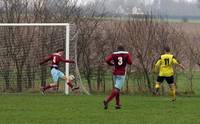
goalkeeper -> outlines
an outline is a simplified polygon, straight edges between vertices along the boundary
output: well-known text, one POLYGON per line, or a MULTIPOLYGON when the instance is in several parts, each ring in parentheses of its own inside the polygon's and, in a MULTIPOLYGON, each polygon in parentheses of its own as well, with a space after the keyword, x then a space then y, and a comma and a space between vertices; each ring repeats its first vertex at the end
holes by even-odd
POLYGON ((52 63, 50 67, 51 67, 51 73, 54 83, 52 83, 48 85, 41 88, 41 91, 44 96, 45 92, 45 91, 51 88, 59 87, 58 86, 58 82, 59 78, 66 80, 66 81, 68 85, 72 90, 72 91, 78 89, 79 89, 79 87, 75 87, 72 83, 72 79, 73 81, 75 77, 73 75, 67 76, 63 75, 65 74, 59 70, 59 64, 60 62, 71 63, 75 63, 75 62, 70 60, 66 60, 61 56, 64 54, 64 50, 62 49, 58 49, 57 52, 52 54, 48 56, 49 57, 44 60, 45 61, 40 62, 40 66, 41 65, 51 60, 52 63))
POLYGON ((157 81, 155 85, 155 91, 157 92, 155 92, 157 95, 160 88, 160 85, 165 79, 169 85, 170 90, 170 94, 172 94, 172 101, 175 101, 176 99, 176 88, 174 82, 174 76, 173 65, 177 65, 183 69, 184 69, 184 66, 178 62, 177 61, 174 56, 170 53, 170 49, 167 45, 164 49, 165 54, 161 55, 161 56, 157 62, 156 61, 155 68, 156 72, 159 68, 159 74, 157 78, 157 81))

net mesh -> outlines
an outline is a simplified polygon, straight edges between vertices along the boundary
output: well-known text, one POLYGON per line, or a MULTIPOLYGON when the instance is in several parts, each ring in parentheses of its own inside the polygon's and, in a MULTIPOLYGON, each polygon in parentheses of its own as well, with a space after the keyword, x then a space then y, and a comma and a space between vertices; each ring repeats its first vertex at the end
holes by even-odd
MULTIPOLYGON (((6 26, 0 26, 0 38, 1 44, 0 51, 0 92, 12 92, 33 91, 38 91, 41 85, 45 85, 52 82, 49 65, 45 64, 43 67, 38 64, 46 57, 50 54, 55 52, 59 48, 65 49, 66 30, 65 26, 6 26)), ((69 59, 76 60, 76 52, 77 28, 75 25, 70 25, 70 44, 69 48, 70 53, 69 55, 69 59)), ((76 77, 75 83, 80 83, 81 79, 80 73, 78 73, 78 64, 70 64, 69 69, 71 74, 75 75, 76 77)), ((65 65, 63 62, 60 66, 61 71, 65 73, 65 65)), ((59 83, 60 85, 59 91, 64 91, 64 83, 59 83)))

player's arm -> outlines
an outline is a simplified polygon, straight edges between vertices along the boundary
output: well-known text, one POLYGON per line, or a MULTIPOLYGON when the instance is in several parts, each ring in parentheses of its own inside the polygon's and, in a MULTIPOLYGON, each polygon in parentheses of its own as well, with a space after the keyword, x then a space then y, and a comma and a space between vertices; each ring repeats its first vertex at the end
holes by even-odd
POLYGON ((63 62, 68 63, 75 63, 75 61, 71 60, 67 60, 61 57, 60 56, 60 60, 63 62))
POLYGON ((112 54, 108 56, 107 56, 105 60, 108 65, 113 66, 114 66, 113 57, 112 59, 112 54))
POLYGON ((186 68, 180 63, 175 64, 177 65, 184 70, 186 68))
POLYGON ((40 64, 41 65, 47 62, 52 59, 52 56, 50 55, 49 54, 48 58, 47 58, 38 64, 40 64))
POLYGON ((132 58, 130 52, 128 55, 128 60, 127 62, 130 66, 132 63, 132 58))
POLYGON ((161 58, 158 60, 157 61, 154 67, 154 72, 158 72, 158 70, 161 64, 161 58))
POLYGON ((186 68, 173 57, 172 61, 174 62, 172 63, 177 65, 184 70, 186 68))
POLYGON ((185 68, 182 64, 178 64, 180 68, 183 68, 181 69, 185 70, 185 68))

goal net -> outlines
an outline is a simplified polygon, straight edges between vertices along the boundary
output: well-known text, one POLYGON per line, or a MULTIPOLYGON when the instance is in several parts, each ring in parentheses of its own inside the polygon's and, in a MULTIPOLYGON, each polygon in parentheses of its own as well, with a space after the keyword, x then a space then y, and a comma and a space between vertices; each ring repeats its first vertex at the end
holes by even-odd
MULTIPOLYGON (((87 90, 84 86, 82 82, 78 67, 77 56, 76 49, 77 51, 77 42, 78 30, 76 25, 72 25, 67 23, 48 23, 46 24, 42 23, 38 24, 34 23, 24 24, 5 24, 1 23, 0 26, 0 39, 1 43, 0 50, 0 92, 15 92, 30 91, 35 92, 39 91, 40 87, 53 82, 51 77, 49 64, 48 63, 43 66, 40 66, 39 63, 50 54, 55 53, 57 49, 65 49, 65 59, 75 60, 76 64, 61 63, 60 70, 67 75, 71 74, 75 75, 76 78, 74 82, 75 84, 80 86, 80 93, 84 93, 89 94, 87 90)), ((65 92, 65 94, 69 94, 69 89, 68 85, 66 85, 65 81, 60 80, 59 87, 60 88, 52 90, 52 92, 65 92)))

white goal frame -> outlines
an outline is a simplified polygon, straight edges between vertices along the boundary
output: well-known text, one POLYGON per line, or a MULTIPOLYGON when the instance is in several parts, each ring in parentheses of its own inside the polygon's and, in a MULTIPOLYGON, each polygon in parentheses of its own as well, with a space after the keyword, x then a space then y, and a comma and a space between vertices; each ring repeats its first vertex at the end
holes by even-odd
MULTIPOLYGON (((65 37, 66 35, 65 40, 65 52, 66 56, 65 57, 68 61, 69 57, 69 44, 70 40, 69 42, 70 36, 70 24, 68 23, 0 23, 0 27, 16 27, 31 26, 37 26, 41 27, 46 26, 50 27, 55 26, 61 26, 65 27, 66 32, 65 33, 65 37)), ((69 76, 69 65, 70 64, 66 63, 65 68, 65 75, 68 76, 69 76)), ((65 83, 65 94, 68 95, 69 93, 69 85, 68 87, 67 83, 65 83)))

